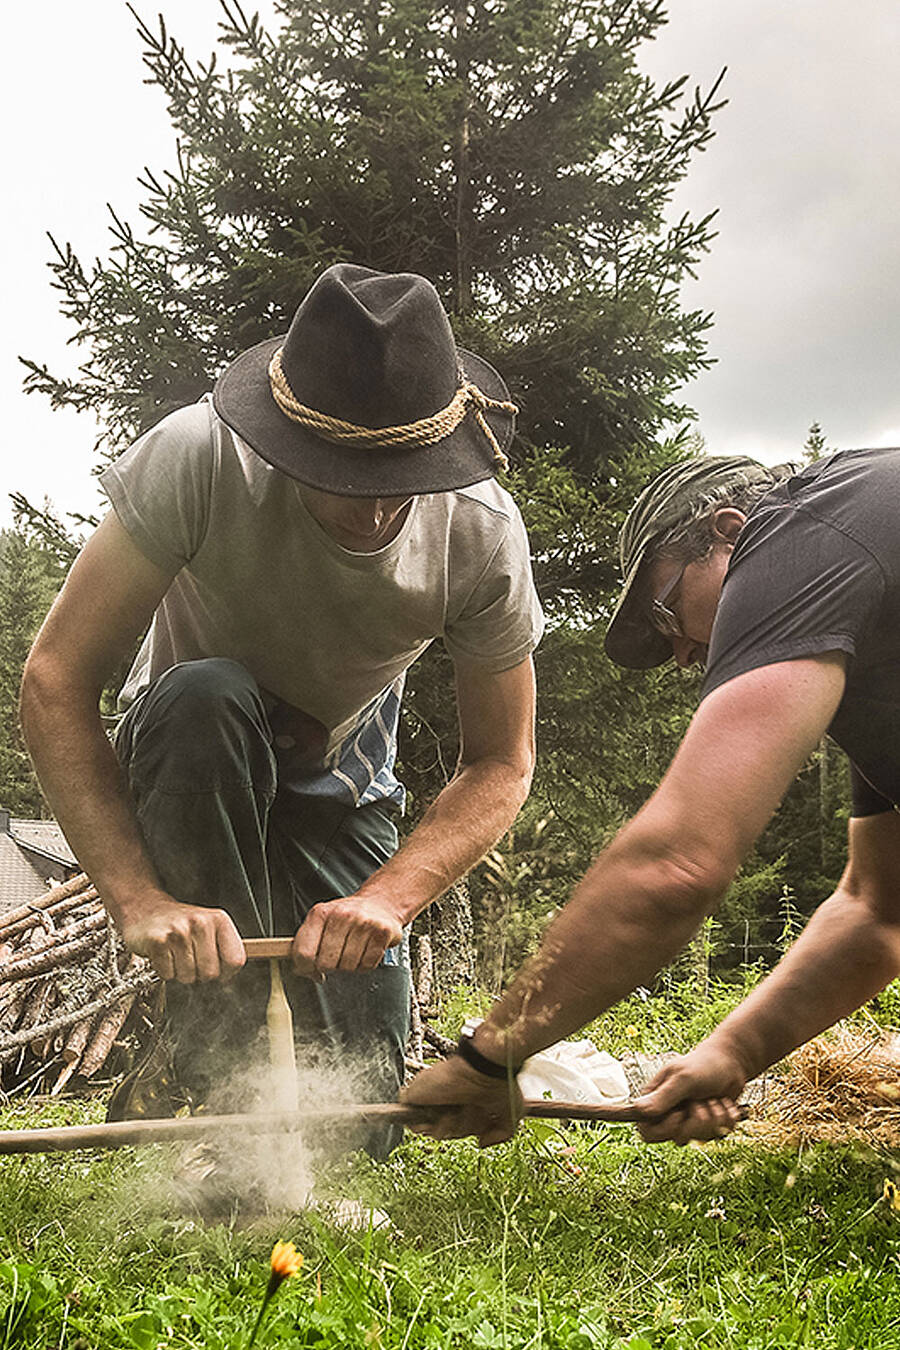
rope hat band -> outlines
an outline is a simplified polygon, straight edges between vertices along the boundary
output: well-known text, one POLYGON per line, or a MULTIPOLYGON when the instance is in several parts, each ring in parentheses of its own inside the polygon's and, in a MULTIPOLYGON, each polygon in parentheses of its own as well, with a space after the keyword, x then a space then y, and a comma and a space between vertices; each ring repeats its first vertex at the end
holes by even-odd
POLYGON ((505 470, 509 467, 508 461, 484 415, 486 411, 502 412, 515 417, 519 409, 513 402, 491 399, 476 385, 463 377, 452 400, 443 408, 429 416, 407 424, 377 428, 362 426, 339 419, 306 406, 297 399, 283 371, 282 358, 283 347, 278 347, 268 366, 269 381, 273 398, 284 415, 326 441, 355 447, 379 449, 409 446, 413 444, 434 444, 449 436, 462 422, 471 410, 492 451, 494 462, 505 470))

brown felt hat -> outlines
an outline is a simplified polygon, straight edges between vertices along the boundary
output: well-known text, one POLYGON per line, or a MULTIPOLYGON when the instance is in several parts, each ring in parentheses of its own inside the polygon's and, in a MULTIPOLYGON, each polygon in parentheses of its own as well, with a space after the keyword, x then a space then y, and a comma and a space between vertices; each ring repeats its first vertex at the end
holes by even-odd
POLYGON ((213 399, 216 412, 262 458, 291 477, 323 491, 344 496, 395 496, 446 491, 487 479, 502 465, 513 436, 515 411, 503 380, 487 362, 457 347, 439 295, 427 278, 411 273, 391 274, 344 263, 330 267, 317 279, 297 309, 287 334, 253 346, 228 366, 215 385, 213 399))

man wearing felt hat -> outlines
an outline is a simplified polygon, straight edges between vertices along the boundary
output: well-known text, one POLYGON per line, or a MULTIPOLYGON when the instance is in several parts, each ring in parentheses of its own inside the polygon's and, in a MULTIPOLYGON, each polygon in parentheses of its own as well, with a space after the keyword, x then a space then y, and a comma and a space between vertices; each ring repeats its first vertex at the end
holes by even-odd
POLYGON ((626 520, 620 539, 624 584, 606 635, 606 652, 620 665, 643 670, 668 661, 706 666, 700 707, 658 791, 596 861, 547 933, 540 952, 472 1036, 461 1039, 458 1055, 414 1079, 406 1094, 411 1102, 452 1106, 430 1133, 477 1133, 485 1144, 507 1138, 514 1127, 517 1098, 513 1077, 523 1059, 586 1023, 667 965, 715 905, 791 782, 828 731, 851 759, 853 791, 847 866, 838 886, 770 976, 701 1045, 664 1068, 640 1099, 645 1139, 682 1141, 728 1133, 738 1118, 735 1104, 749 1079, 861 1004, 900 974, 900 534, 900 449, 875 449, 837 453, 793 474, 741 457, 701 457, 673 466, 647 486, 626 520))
POLYGON ((485 361, 457 347, 436 291, 424 278, 340 264, 322 273, 299 306, 288 333, 246 351, 225 370, 210 397, 173 413, 139 439, 100 479, 113 508, 84 548, 31 653, 23 686, 23 723, 43 787, 70 841, 132 950, 147 956, 170 986, 169 1000, 187 1084, 201 1097, 214 1051, 238 1056, 264 1017, 266 972, 246 967, 240 937, 294 934, 291 997, 297 1026, 366 1053, 373 1097, 393 1097, 401 1079, 409 1006, 406 925, 482 856, 510 824, 528 793, 533 764, 534 679, 531 654, 543 629, 521 517, 492 475, 505 464, 516 414, 502 379, 485 361), (396 821, 405 797, 394 771, 398 715, 406 670, 436 637, 453 658, 461 750, 456 772, 398 852, 396 821), (111 750, 96 710, 102 685, 146 631, 119 700, 124 713, 111 750))

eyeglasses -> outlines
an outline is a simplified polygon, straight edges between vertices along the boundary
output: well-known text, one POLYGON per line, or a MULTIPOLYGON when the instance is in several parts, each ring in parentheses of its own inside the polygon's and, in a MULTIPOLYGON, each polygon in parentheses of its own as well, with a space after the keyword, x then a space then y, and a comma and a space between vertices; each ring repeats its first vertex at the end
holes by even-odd
POLYGON ((685 563, 677 573, 670 579, 659 593, 651 600, 650 609, 650 621, 655 630, 667 637, 684 637, 681 623, 674 611, 664 603, 679 584, 689 563, 685 563))

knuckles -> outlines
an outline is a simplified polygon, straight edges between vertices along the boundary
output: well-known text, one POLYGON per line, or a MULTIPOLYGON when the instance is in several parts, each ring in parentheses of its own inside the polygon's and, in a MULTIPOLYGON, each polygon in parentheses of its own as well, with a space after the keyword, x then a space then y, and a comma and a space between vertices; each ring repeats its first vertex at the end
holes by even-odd
POLYGON ((311 909, 306 920, 314 919, 317 924, 336 924, 362 930, 374 936, 393 937, 402 931, 399 925, 381 913, 368 910, 352 900, 343 899, 316 903, 311 909))

